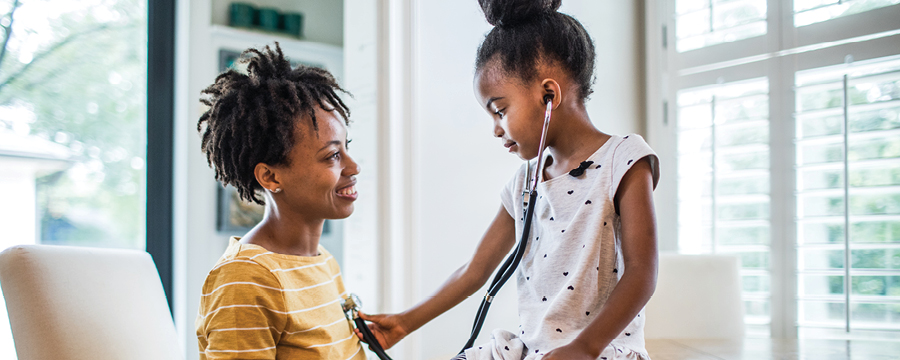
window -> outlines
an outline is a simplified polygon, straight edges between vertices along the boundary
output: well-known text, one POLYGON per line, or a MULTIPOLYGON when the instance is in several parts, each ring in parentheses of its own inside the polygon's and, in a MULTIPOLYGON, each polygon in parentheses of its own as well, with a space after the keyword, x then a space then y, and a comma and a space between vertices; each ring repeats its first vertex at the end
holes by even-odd
POLYGON ((881 329, 900 330, 900 189, 900 63, 900 59, 885 61, 872 62, 834 68, 814 69, 798 73, 796 79, 797 142, 797 201, 799 273, 800 326, 813 327, 877 330, 881 329))
POLYGON ((725 42, 730 42, 765 34, 767 25, 766 18, 766 0, 681 0, 676 3, 677 19, 677 47, 679 52, 687 51, 725 42))
POLYGON ((12 26, 5 34, 8 38, 5 57, 0 65, 3 82, 0 91, 0 132, 11 141, 3 143, 7 162, 14 156, 21 160, 13 168, 32 167, 31 178, 22 180, 34 183, 32 192, 23 190, 36 205, 36 211, 21 216, 34 216, 33 220, 19 223, 12 227, 21 240, 53 244, 88 245, 140 249, 144 248, 144 212, 143 199, 146 138, 146 3, 135 0, 90 2, 48 1, 8 2, 4 6, 6 23, 12 26))
POLYGON ((900 339, 900 67, 900 21, 900 0, 718 1, 659 0, 650 4, 648 23, 658 23, 662 31, 647 33, 650 89, 662 89, 648 92, 648 139, 661 157, 662 171, 674 175, 662 178, 657 193, 660 234, 677 234, 674 239, 661 238, 661 248, 687 253, 736 254, 742 261, 741 278, 748 336, 900 339), (743 7, 742 17, 732 15, 730 22, 717 20, 729 7, 743 7), (670 221, 663 212, 676 214, 670 221))
POLYGON ((769 156, 768 83, 764 78, 736 83, 716 85, 680 91, 677 96, 678 106, 678 174, 679 250, 685 253, 728 253, 738 255, 742 261, 743 298, 745 306, 746 322, 758 331, 766 332, 769 321, 769 156))
POLYGON ((844 16, 876 9, 896 4, 900 4, 900 0, 794 0, 794 24, 799 27, 812 24, 844 16))
MULTIPOLYGON (((142 0, 71 1, 52 0, 0 1, 0 142, 0 184, 11 190, 0 206, 0 225, 5 231, 0 248, 31 243, 145 249, 145 218, 147 143, 147 95, 148 13, 147 2, 142 0)), ((5 308, 0 308, 0 358, 15 359, 5 308)))

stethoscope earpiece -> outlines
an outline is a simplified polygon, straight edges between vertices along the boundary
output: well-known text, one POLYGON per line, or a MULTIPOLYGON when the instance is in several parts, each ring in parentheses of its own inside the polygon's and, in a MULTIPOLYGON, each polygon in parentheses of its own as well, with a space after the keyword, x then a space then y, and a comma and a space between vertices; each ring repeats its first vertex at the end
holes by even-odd
POLYGON ((543 98, 543 100, 545 104, 550 102, 553 100, 554 96, 553 94, 546 94, 543 98))

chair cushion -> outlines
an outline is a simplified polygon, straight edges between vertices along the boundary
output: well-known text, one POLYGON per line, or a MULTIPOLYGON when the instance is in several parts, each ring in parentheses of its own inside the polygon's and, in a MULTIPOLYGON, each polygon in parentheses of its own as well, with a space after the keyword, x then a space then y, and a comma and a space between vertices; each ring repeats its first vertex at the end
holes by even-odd
POLYGON ((0 283, 7 306, 19 360, 44 359, 89 359, 93 360, 146 359, 183 359, 173 322, 157 270, 149 254, 139 251, 36 245, 13 246, 0 254, 0 283))
POLYGON ((743 304, 741 298, 740 261, 735 255, 695 255, 659 254, 658 278, 656 290, 646 307, 645 339, 669 338, 674 339, 739 339, 744 337, 743 304))

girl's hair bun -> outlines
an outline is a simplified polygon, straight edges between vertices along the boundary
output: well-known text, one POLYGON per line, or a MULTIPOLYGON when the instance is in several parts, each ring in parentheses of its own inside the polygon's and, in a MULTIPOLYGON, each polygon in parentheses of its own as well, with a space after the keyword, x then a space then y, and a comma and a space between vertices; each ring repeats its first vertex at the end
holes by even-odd
POLYGON ((557 11, 561 4, 561 0, 478 0, 487 20, 491 25, 499 27, 510 27, 537 17, 552 13, 557 11))

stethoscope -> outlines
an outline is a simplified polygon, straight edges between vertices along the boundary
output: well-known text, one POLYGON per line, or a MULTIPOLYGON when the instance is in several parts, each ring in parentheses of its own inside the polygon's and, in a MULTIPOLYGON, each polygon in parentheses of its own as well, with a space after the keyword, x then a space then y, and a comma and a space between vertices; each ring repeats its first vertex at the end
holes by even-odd
POLYGON ((363 334, 363 340, 368 343, 371 350, 382 360, 392 360, 386 353, 365 322, 359 315, 359 311, 362 304, 357 295, 351 294, 341 302, 342 308, 348 320, 363 334))
MULTIPOLYGON (((546 107, 536 164, 532 172, 531 161, 526 161, 526 172, 522 195, 523 202, 527 207, 525 211, 523 231, 520 239, 513 253, 508 256, 495 275, 484 297, 478 310, 470 337, 459 354, 472 347, 481 330, 492 300, 518 267, 524 254, 531 227, 537 196, 537 187, 542 177, 543 154, 546 142, 546 138, 551 116, 553 95, 548 94, 542 99, 546 102, 546 107)), ((382 360, 391 360, 364 321, 358 314, 361 303, 355 294, 351 294, 348 298, 341 303, 346 316, 363 334, 363 340, 370 345, 370 349, 382 360)))
POLYGON ((509 255, 495 275, 487 292, 484 297, 478 310, 470 337, 463 348, 459 353, 463 353, 467 349, 472 347, 481 330, 492 301, 501 288, 516 270, 524 254, 531 227, 537 196, 538 198, 537 187, 542 177, 543 155, 547 133, 551 117, 553 95, 548 94, 542 99, 547 103, 546 107, 540 143, 534 171, 532 171, 530 161, 526 161, 526 172, 522 195, 523 202, 527 206, 525 211, 523 231, 520 239, 513 253, 509 255))

